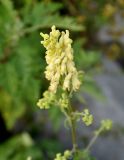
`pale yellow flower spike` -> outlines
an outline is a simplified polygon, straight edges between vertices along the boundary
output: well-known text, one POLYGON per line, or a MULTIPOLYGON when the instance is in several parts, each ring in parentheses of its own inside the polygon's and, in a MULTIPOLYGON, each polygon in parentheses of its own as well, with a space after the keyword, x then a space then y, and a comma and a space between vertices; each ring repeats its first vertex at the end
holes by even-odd
POLYGON ((60 79, 62 79, 62 88, 65 90, 71 91, 75 91, 78 89, 79 89, 81 82, 80 82, 78 77, 78 73, 75 67, 75 65, 73 61, 73 50, 71 46, 72 41, 69 37, 69 32, 67 29, 66 32, 60 32, 58 29, 57 31, 55 26, 52 26, 52 30, 49 35, 41 33, 40 35, 45 39, 42 41, 41 42, 46 49, 46 61, 48 65, 47 65, 45 73, 46 78, 50 81, 50 85, 49 90, 53 92, 54 93, 56 93, 58 86, 60 83, 60 79))

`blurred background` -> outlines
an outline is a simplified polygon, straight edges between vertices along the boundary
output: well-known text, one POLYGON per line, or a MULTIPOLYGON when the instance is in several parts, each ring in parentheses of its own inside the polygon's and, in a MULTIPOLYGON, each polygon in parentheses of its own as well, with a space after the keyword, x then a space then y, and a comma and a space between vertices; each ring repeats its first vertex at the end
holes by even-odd
POLYGON ((75 94, 75 98, 72 103, 75 108, 80 109, 87 107, 89 108, 94 116, 94 124, 89 128, 79 123, 77 132, 78 136, 79 147, 84 148, 88 143, 93 134, 93 130, 100 126, 100 119, 109 118, 113 120, 114 126, 111 132, 101 135, 91 150, 91 155, 95 157, 98 160, 124 160, 124 75, 123 73, 124 69, 124 0, 101 0, 97 1, 91 0, 17 0, 0 0, 0 160, 26 160, 26 157, 31 156, 33 160, 52 160, 57 152, 63 152, 66 148, 71 149, 70 131, 63 126, 64 118, 58 109, 52 107, 52 110, 46 111, 40 110, 36 105, 36 103, 43 93, 48 88, 49 82, 45 80, 44 72, 46 64, 44 56, 45 56, 45 50, 40 43, 41 39, 39 32, 45 32, 49 33, 51 26, 54 25, 61 30, 69 29, 73 43, 75 62, 78 69, 85 71, 85 76, 84 81, 79 93, 75 94))

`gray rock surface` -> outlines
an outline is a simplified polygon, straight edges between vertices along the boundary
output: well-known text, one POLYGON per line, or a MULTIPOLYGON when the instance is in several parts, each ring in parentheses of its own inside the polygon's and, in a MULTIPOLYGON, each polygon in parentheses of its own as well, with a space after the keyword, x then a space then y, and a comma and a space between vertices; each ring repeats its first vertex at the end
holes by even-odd
POLYGON ((112 119, 114 123, 121 125, 123 128, 124 126, 124 75, 120 69, 115 63, 110 61, 106 59, 104 59, 103 62, 104 66, 104 70, 101 74, 95 75, 95 77, 94 78, 97 84, 105 96, 107 100, 103 101, 96 100, 88 96, 86 96, 86 99, 89 106, 92 106, 91 109, 94 114, 94 116, 97 120, 98 121, 104 118, 108 118, 112 119))
POLYGON ((106 101, 104 102, 96 100, 88 96, 86 96, 87 102, 89 106, 93 106, 90 109, 94 115, 96 124, 98 124, 101 119, 109 118, 113 121, 114 127, 115 130, 120 133, 119 135, 115 136, 113 134, 109 134, 109 136, 98 138, 92 149, 92 154, 99 160, 124 160, 124 134, 119 130, 124 128, 124 75, 121 70, 119 66, 113 62, 110 61, 104 58, 103 62, 104 70, 105 71, 100 74, 96 75, 95 76, 94 78, 98 85, 101 89, 103 93, 106 97, 106 101))
POLYGON ((92 153, 97 159, 98 160, 124 160, 124 137, 121 137, 115 138, 111 136, 107 137, 101 138, 99 138, 94 145, 92 149, 92 153))
POLYGON ((107 26, 106 24, 101 27, 97 34, 97 38, 99 42, 100 41, 102 43, 108 43, 114 41, 118 42, 122 45, 124 46, 124 34, 123 30, 124 26, 124 20, 123 16, 119 13, 117 13, 114 18, 114 25, 113 22, 108 24, 107 26), (117 34, 119 33, 121 32, 121 34, 117 34), (111 34, 114 33, 115 33, 115 34, 111 34), (116 34, 116 36, 114 35, 116 34))

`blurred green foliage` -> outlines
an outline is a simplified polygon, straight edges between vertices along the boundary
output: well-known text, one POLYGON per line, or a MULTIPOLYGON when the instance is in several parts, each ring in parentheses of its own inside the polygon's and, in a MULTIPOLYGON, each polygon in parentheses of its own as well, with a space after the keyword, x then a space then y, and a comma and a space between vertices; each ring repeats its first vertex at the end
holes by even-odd
POLYGON ((18 135, 12 138, 7 142, 6 142, 0 146, 0 159, 3 160, 20 160, 24 159, 25 160, 30 156, 34 159, 39 160, 43 157, 42 153, 38 148, 33 142, 33 141, 30 136, 26 133, 24 133, 19 135, 18 135))
POLYGON ((15 10, 12 1, 7 0, 6 2, 1 0, 0 11, 0 24, 1 28, 0 33, 0 66, 0 101, 2 102, 0 105, 0 109, 4 118, 6 122, 7 127, 11 129, 14 125, 17 119, 18 118, 23 115, 26 110, 26 106, 31 107, 30 110, 34 110, 36 102, 40 94, 40 89, 42 90, 45 84, 44 79, 44 74, 40 75, 44 70, 45 63, 44 60, 44 55, 42 49, 40 45, 39 29, 50 28, 54 24, 59 27, 65 28, 69 28, 74 31, 78 31, 83 29, 83 26, 77 25, 75 19, 70 17, 63 17, 59 15, 58 10, 63 6, 59 3, 53 3, 37 2, 34 6, 33 1, 24 1, 23 7, 19 10, 15 10))
MULTIPOLYGON (((40 44, 39 30, 49 28, 54 24, 58 27, 68 29, 74 32, 80 31, 80 32, 84 31, 84 26, 78 23, 75 18, 63 15, 63 16, 60 15, 60 11, 63 7, 63 3, 49 2, 50 3, 43 1, 39 2, 27 1, 23 1, 22 4, 19 8, 15 9, 14 2, 7 0, 5 1, 1 0, 0 7, 0 24, 1 28, 0 33, 0 86, 0 110, 5 121, 8 129, 11 129, 15 124, 16 120, 24 114, 27 109, 31 112, 35 110, 36 102, 43 90, 47 87, 45 82, 43 73, 45 65, 44 56, 44 51, 40 44), (30 105, 30 110, 28 109, 30 105)), ((82 69, 87 69, 96 64, 99 60, 99 54, 96 52, 88 51, 88 53, 82 49, 82 40, 77 39, 74 45, 76 61, 78 66, 82 69)))

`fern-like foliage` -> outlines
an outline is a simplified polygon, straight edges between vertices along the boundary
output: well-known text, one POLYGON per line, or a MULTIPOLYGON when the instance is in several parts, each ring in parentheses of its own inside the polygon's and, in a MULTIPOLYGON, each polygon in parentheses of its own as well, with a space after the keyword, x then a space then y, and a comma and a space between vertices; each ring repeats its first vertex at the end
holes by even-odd
POLYGON ((28 107, 30 107, 28 114, 32 114, 32 110, 34 110, 36 102, 40 95, 40 94, 45 88, 47 84, 44 79, 44 73, 40 74, 44 69, 45 65, 44 58, 42 59, 44 56, 43 48, 41 48, 40 41, 39 30, 43 30, 48 28, 54 24, 58 27, 63 28, 68 28, 74 31, 81 31, 85 28, 83 26, 78 24, 76 20, 73 17, 61 16, 59 11, 63 7, 61 3, 54 3, 38 2, 33 4, 33 1, 23 2, 23 5, 17 10, 15 10, 13 1, 9 0, 1 0, 0 3, 0 110, 8 128, 8 129, 12 129, 18 119, 23 116, 28 107))

